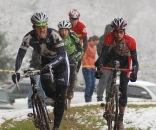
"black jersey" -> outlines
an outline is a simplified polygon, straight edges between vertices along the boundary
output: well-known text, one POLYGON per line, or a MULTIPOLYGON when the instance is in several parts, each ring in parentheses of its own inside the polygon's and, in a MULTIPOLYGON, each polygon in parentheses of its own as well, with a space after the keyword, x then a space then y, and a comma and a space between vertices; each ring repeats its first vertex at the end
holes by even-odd
POLYGON ((33 30, 28 33, 24 36, 23 40, 18 52, 16 60, 15 71, 18 71, 20 69, 22 61, 24 57, 29 46, 33 47, 36 52, 41 56, 41 65, 42 67, 48 64, 52 65, 52 66, 54 69, 57 65, 66 60, 68 61, 67 55, 65 50, 64 47, 64 42, 63 44, 62 39, 59 34, 55 29, 49 28, 47 30, 47 36, 45 38, 41 39, 36 35, 35 30, 33 30))

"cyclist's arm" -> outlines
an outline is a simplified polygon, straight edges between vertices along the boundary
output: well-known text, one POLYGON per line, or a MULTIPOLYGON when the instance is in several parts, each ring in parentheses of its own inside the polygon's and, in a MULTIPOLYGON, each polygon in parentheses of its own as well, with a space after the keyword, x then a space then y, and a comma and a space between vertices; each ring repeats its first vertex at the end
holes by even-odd
MULTIPOLYGON (((74 44, 76 48, 76 50, 74 50, 72 58, 73 57, 76 61, 80 60, 83 54, 83 50, 81 45, 80 42, 79 38, 76 33, 72 32, 71 31, 70 35, 74 42, 74 44)), ((72 55, 72 54, 71 53, 71 55, 72 55)))
MULTIPOLYGON (((58 47, 56 47, 57 53, 57 55, 54 60, 50 63, 48 64, 52 66, 52 68, 54 68, 61 63, 67 59, 67 56, 64 46, 65 45, 58 47)), ((63 42, 62 44, 64 44, 63 42)))
POLYGON ((82 36, 83 41, 83 45, 84 53, 86 50, 88 45, 87 40, 87 36, 82 36))
POLYGON ((132 50, 130 51, 132 59, 132 65, 135 66, 136 66, 136 74, 138 71, 139 65, 137 57, 137 53, 136 49, 134 50, 132 50))
POLYGON ((103 46, 100 56, 95 63, 96 68, 97 67, 102 64, 104 64, 105 58, 107 54, 109 47, 110 46, 104 43, 103 46))
POLYGON ((26 50, 19 48, 19 49, 16 59, 15 68, 15 72, 19 71, 20 68, 24 57, 26 53, 26 50))
POLYGON ((68 60, 64 45, 63 41, 62 43, 62 38, 60 36, 57 31, 53 30, 51 34, 54 39, 54 42, 57 53, 57 56, 53 59, 55 60, 53 60, 48 64, 52 66, 52 68, 54 68, 61 63, 66 60, 68 60))
POLYGON ((29 43, 31 39, 32 38, 30 34, 28 33, 23 39, 22 43, 18 51, 18 53, 16 58, 15 67, 15 72, 19 71, 20 68, 24 57, 26 53, 29 46, 29 43))

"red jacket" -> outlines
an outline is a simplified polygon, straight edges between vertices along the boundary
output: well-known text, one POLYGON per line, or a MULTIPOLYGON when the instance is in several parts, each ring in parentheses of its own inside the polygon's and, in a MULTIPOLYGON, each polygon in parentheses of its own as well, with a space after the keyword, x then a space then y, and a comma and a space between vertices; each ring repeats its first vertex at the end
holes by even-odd
POLYGON ((70 29, 75 32, 78 36, 81 42, 82 39, 82 36, 87 36, 86 26, 81 22, 79 20, 77 24, 75 27, 71 27, 70 29))

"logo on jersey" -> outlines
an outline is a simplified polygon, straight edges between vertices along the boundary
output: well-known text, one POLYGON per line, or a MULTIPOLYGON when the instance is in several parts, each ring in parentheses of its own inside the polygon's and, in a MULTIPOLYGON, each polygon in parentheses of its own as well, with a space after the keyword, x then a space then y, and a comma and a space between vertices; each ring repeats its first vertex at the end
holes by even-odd
POLYGON ((114 40, 113 47, 114 49, 119 55, 124 56, 130 56, 130 51, 126 45, 125 40, 121 40, 123 41, 115 42, 114 40))
POLYGON ((85 27, 83 30, 83 33, 87 33, 87 31, 85 27))

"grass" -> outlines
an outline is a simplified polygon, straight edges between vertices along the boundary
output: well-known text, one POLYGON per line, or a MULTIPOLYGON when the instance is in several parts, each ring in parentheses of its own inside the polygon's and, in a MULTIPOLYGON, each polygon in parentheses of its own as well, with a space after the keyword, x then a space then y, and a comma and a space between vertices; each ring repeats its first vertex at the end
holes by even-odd
MULTIPOLYGON (((101 130, 101 129, 105 124, 106 126, 106 122, 105 120, 102 116, 103 110, 103 108, 98 105, 86 105, 88 106, 77 107, 73 107, 69 110, 65 110, 65 111, 62 122, 60 128, 62 130, 101 130)), ((20 121, 13 121, 13 119, 7 120, 1 126, 0 130, 39 130, 34 127, 33 120, 32 118, 30 118, 20 121)), ((128 105, 129 108, 135 108, 137 109, 142 108, 155 107, 156 105, 128 105)), ((135 128, 128 128, 125 130, 135 130, 135 128)), ((50 115, 51 119, 53 119, 53 115, 51 112, 50 115)), ((52 123, 51 126, 53 125, 52 123)))

